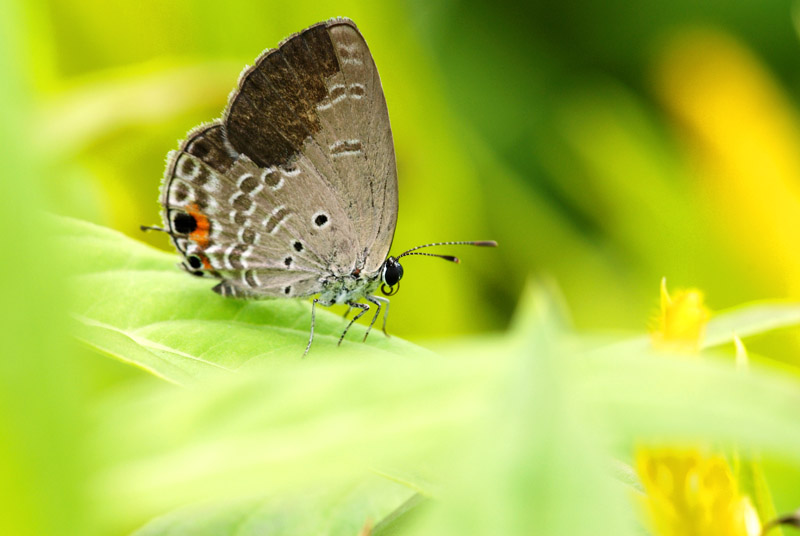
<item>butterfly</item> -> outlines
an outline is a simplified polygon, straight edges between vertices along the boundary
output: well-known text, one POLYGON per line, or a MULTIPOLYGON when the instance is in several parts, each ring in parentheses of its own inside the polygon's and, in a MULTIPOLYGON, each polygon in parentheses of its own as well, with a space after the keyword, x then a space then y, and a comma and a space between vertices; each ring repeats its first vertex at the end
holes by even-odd
POLYGON ((183 258, 180 267, 193 275, 221 280, 212 290, 220 295, 237 298, 313 298, 307 354, 314 338, 315 305, 346 304, 357 311, 339 338, 340 344, 351 326, 374 306, 376 310, 364 337, 364 341, 384 307, 383 328, 385 334, 389 300, 376 294, 379 288, 386 297, 397 292, 404 271, 399 259, 413 255, 426 255, 458 262, 456 257, 416 251, 429 246, 463 244, 496 247, 495 241, 465 241, 432 243, 412 248, 395 257, 389 255, 398 215, 398 188, 393 141, 386 102, 375 63, 365 41, 353 21, 339 17, 312 26, 286 39, 275 49, 264 51, 252 66, 243 71, 221 119, 196 127, 169 157, 160 197, 163 227, 145 226, 141 229, 165 231, 183 258))

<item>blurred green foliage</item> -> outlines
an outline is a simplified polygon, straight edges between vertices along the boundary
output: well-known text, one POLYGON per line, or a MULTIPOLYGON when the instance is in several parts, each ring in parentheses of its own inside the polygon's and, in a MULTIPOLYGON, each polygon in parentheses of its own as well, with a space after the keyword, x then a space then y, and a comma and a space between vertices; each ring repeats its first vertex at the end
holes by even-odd
POLYGON ((379 533, 521 534, 534 525, 541 534, 626 533, 633 530, 624 482, 609 482, 605 461, 609 454, 628 463, 637 441, 691 439, 758 450, 778 512, 800 506, 796 365, 800 364, 796 330, 766 333, 796 323, 796 306, 771 302, 716 317, 709 326, 709 344, 731 355, 731 333, 747 334, 754 374, 740 375, 724 357, 708 361, 666 360, 651 356, 643 333, 657 305, 658 280, 701 288, 715 311, 750 301, 800 299, 800 145, 797 6, 789 1, 499 1, 273 2, 10 0, 0 4, 0 45, 3 169, 0 185, 0 222, 5 223, 0 408, 0 534, 48 534, 222 534, 238 525, 242 534, 355 533, 367 524, 379 533), (402 294, 393 299, 389 331, 410 340, 441 339, 444 358, 375 333, 370 343, 328 352, 340 324, 334 315, 321 315, 318 356, 297 365, 309 308, 297 302, 225 303, 170 264, 174 254, 164 236, 140 234, 138 225, 158 221, 157 193, 166 155, 194 125, 218 117, 242 67, 289 34, 330 16, 350 16, 365 34, 381 74, 394 132, 401 189, 396 250, 435 240, 497 239, 500 249, 463 251, 461 267, 422 258, 407 262, 402 294), (552 280, 560 292, 524 294, 531 276, 552 280), (93 222, 170 252, 159 252, 100 227, 41 214, 52 213, 93 222), (584 335, 595 330, 635 333, 630 337, 584 335), (463 335, 508 330, 507 334, 476 340, 463 335), (302 526, 291 512, 316 513, 302 526), (519 297, 536 295, 535 303, 519 306, 519 297), (127 363, 101 358, 88 347, 127 363))

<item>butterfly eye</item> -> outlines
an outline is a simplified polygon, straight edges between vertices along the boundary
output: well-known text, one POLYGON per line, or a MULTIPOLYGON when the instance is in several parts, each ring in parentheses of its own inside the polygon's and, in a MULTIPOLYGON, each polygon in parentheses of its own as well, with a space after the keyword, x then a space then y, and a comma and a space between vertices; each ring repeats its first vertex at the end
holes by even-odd
POLYGON ((384 284, 390 287, 394 287, 403 276, 403 268, 395 257, 390 257, 385 261, 382 273, 382 280, 384 284))

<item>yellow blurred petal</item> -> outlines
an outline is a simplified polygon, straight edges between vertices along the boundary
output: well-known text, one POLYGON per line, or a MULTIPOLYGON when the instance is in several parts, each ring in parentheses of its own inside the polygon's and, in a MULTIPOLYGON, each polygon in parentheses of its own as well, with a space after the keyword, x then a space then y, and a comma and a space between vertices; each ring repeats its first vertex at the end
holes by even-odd
POLYGON ((660 536, 681 536, 692 534, 707 536, 754 536, 760 533, 761 526, 757 514, 748 497, 741 494, 728 464, 722 456, 706 454, 695 448, 662 448, 640 448, 636 456, 637 470, 646 493, 644 503, 649 523, 654 533, 660 536))
POLYGON ((679 290, 671 298, 666 287, 666 280, 662 278, 661 291, 661 308, 657 326, 651 333, 654 346, 659 349, 692 353, 698 352, 705 333, 705 328, 710 316, 708 309, 704 305, 703 295, 698 289, 679 290))
POLYGON ((800 250, 797 246, 797 238, 800 234, 800 128, 796 111, 775 81, 757 57, 728 35, 710 30, 694 30, 682 33, 668 43, 656 68, 656 86, 661 99, 686 129, 685 141, 697 160, 700 191, 705 196, 710 210, 719 220, 721 236, 730 241, 729 246, 741 256, 740 261, 753 271, 754 278, 769 286, 769 292, 794 295, 800 294, 800 250))

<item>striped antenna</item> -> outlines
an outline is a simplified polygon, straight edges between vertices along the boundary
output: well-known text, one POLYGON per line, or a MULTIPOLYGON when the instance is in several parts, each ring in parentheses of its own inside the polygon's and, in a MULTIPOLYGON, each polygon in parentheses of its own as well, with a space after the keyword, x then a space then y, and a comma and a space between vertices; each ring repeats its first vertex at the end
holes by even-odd
POLYGON ((448 255, 442 255, 423 252, 414 252, 417 250, 423 248, 446 245, 469 245, 483 247, 497 247, 497 241, 451 241, 449 242, 439 242, 426 244, 414 247, 404 252, 397 257, 398 261, 401 257, 416 255, 436 257, 456 263, 460 263, 460 261, 457 257, 448 255))

